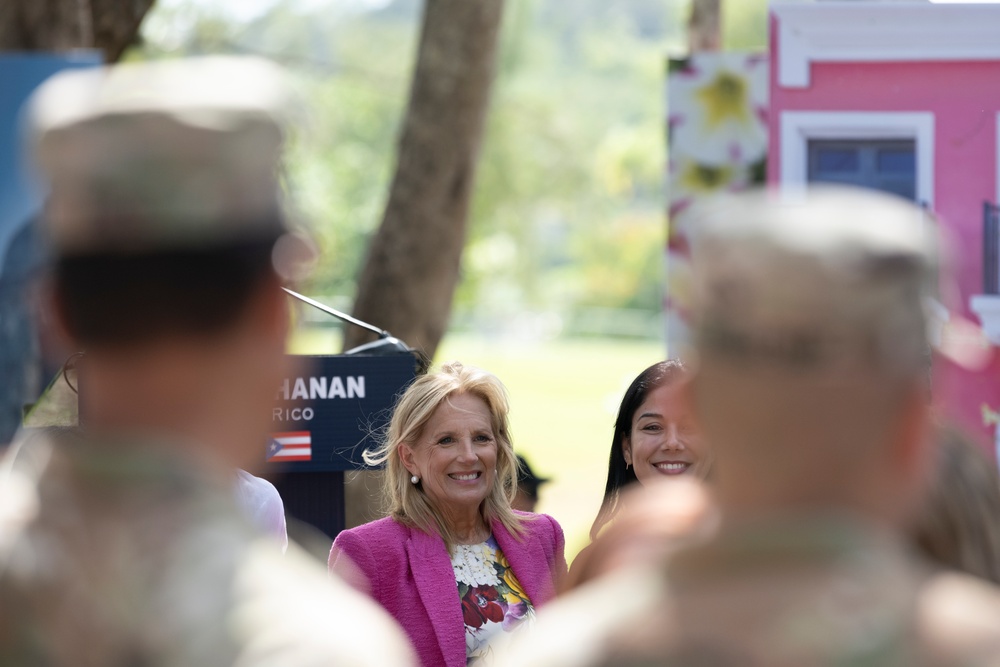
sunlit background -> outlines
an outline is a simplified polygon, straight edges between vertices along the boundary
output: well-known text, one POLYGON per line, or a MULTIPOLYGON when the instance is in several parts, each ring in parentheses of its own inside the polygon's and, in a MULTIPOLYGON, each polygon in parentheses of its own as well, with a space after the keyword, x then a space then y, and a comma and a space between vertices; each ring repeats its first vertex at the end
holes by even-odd
MULTIPOLYGON (((615 410, 625 387, 643 368, 664 357, 662 261, 666 230, 663 184, 666 165, 664 83, 667 56, 686 52, 686 0, 507 0, 491 107, 471 211, 470 230, 450 330, 435 361, 456 359, 494 371, 510 389, 515 447, 527 456, 538 474, 554 479, 541 490, 540 510, 554 515, 567 530, 569 556, 587 543, 587 532, 601 501, 615 410)), ((368 239, 380 222, 394 163, 395 142, 413 67, 422 3, 417 0, 159 0, 143 23, 142 44, 127 55, 131 59, 206 53, 254 53, 274 59, 292 70, 306 102, 307 122, 293 142, 287 162, 287 184, 296 204, 322 245, 323 261, 303 291, 349 312, 368 239)), ((729 0, 723 3, 724 48, 762 52, 766 45, 766 0, 729 0)), ((340 326, 319 312, 307 314, 293 345, 295 353, 339 353, 340 326)))

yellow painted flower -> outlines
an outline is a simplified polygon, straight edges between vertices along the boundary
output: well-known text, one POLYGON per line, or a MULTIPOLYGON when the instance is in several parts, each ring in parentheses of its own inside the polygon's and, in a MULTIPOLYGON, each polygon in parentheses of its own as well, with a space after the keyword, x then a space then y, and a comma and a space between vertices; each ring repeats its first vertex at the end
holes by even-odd
POLYGON ((517 597, 517 600, 512 600, 508 597, 508 602, 517 602, 528 599, 520 583, 514 574, 512 569, 507 569, 504 575, 504 580, 510 589, 513 595, 517 597))
POLYGON ((748 123, 752 122, 749 106, 748 95, 748 83, 744 77, 731 71, 719 70, 709 83, 694 91, 694 95, 702 105, 706 124, 709 129, 718 127, 728 120, 740 123, 748 123))
POLYGON ((520 583, 517 579, 505 555, 498 551, 497 554, 497 561, 504 569, 503 580, 512 592, 504 595, 507 602, 511 604, 515 604, 528 599, 520 583))
POLYGON ((748 166, 762 159, 765 154, 767 142, 768 73, 767 60, 761 57, 735 53, 704 53, 692 56, 683 69, 671 73, 668 79, 669 132, 671 161, 687 160, 715 167, 727 165, 748 166))

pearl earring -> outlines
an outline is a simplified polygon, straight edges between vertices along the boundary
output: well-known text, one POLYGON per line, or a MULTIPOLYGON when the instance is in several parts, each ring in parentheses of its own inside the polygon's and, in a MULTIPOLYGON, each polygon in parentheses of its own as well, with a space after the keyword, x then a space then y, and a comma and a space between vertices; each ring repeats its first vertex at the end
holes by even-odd
POLYGON ((420 478, 415 475, 412 475, 410 479, 411 483, 415 485, 419 483, 420 479, 420 478))

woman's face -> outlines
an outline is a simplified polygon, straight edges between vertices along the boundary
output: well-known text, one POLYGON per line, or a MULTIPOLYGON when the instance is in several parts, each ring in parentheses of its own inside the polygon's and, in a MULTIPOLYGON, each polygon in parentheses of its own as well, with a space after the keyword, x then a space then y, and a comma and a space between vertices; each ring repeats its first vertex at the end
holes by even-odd
POLYGON ((488 407, 485 401, 476 395, 463 393, 450 396, 438 406, 412 446, 405 443, 400 444, 400 454, 407 470, 420 478, 423 490, 435 507, 446 517, 450 514, 460 515, 478 511, 480 505, 490 492, 496 477, 497 443, 488 407))
POLYGON ((681 383, 674 383, 661 386, 649 392, 633 416, 630 433, 623 443, 624 460, 633 466, 638 481, 643 484, 657 478, 695 474, 698 478, 704 475, 706 452, 700 433, 696 429, 692 419, 679 395, 681 383))

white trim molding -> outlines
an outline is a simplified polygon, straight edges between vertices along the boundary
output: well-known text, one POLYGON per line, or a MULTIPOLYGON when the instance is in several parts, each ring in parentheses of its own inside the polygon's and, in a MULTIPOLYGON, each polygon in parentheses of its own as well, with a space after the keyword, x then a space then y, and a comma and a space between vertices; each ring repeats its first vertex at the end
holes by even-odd
POLYGON ((995 345, 1000 345, 1000 296, 992 295, 975 294, 970 297, 970 308, 979 318, 983 332, 988 340, 995 345))
POLYGON ((822 3, 773 2, 770 9, 776 21, 778 45, 777 82, 781 87, 802 88, 810 86, 812 62, 951 61, 1000 59, 1000 4, 936 4, 923 2, 830 0, 822 3))
POLYGON ((806 187, 808 177, 808 141, 815 139, 848 139, 852 140, 879 139, 912 139, 915 143, 916 177, 916 200, 934 209, 934 114, 930 112, 863 112, 859 111, 821 112, 783 111, 779 116, 780 134, 780 185, 786 190, 806 187))

